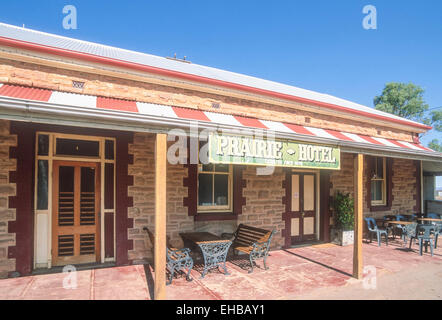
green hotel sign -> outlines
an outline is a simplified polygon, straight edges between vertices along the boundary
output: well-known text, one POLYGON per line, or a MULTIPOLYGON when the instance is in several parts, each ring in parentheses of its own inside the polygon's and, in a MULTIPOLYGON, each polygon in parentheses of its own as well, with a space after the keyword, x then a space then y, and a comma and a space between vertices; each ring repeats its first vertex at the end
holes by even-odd
POLYGON ((261 165, 269 166, 292 167, 304 168, 329 169, 340 170, 340 149, 336 147, 302 143, 298 142, 278 140, 269 140, 243 136, 236 136, 212 134, 209 137, 208 147, 209 151, 209 163, 236 164, 261 165))

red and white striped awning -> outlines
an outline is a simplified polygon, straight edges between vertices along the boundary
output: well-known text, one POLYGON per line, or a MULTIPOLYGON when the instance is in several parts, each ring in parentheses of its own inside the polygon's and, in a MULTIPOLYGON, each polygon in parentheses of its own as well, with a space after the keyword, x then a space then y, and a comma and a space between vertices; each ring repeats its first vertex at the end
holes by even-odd
POLYGON ((93 108, 104 109, 122 112, 161 117, 167 122, 167 118, 172 119, 180 119, 193 120, 223 125, 270 130, 277 132, 330 139, 337 141, 347 141, 365 144, 397 148, 410 150, 435 152, 419 143, 414 143, 364 135, 328 129, 324 129, 281 122, 270 121, 244 117, 185 108, 110 98, 79 94, 55 91, 30 87, 25 87, 16 85, 0 84, 0 96, 26 100, 31 100, 61 105, 85 108, 93 108))

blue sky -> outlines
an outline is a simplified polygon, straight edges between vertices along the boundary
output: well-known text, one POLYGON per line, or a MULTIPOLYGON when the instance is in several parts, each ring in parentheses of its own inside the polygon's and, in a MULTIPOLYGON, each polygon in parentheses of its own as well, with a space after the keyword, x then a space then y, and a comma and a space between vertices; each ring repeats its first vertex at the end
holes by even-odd
MULTIPOLYGON (((148 1, 144 0, 116 1, 82 0, 20 1, 4 1, 0 15, 0 21, 30 28, 153 54, 161 56, 187 56, 192 62, 255 76, 333 95, 373 107, 373 97, 380 94, 386 82, 412 82, 425 88, 425 101, 433 108, 442 107, 442 0, 413 1, 401 0, 376 1, 368 0, 253 1, 249 0, 197 1, 148 1), (78 30, 66 30, 62 28, 63 7, 70 4, 77 8, 78 30), (377 10, 377 30, 366 30, 361 26, 364 15, 361 9, 366 5, 374 5, 377 10)), ((426 144, 434 138, 442 139, 442 133, 431 132, 421 139, 426 144)))

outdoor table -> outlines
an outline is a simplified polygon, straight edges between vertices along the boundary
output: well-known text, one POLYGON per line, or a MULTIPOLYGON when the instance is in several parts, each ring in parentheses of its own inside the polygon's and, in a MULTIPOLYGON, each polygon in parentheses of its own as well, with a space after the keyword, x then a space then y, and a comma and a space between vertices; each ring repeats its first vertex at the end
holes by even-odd
POLYGON ((194 247, 198 246, 201 250, 204 260, 204 269, 202 275, 202 279, 206 275, 209 270, 215 268, 222 267, 225 275, 230 275, 227 271, 226 264, 226 260, 228 251, 233 241, 223 239, 220 237, 215 235, 208 232, 191 232, 189 233, 179 233, 186 247, 194 247))
MULTIPOLYGON (((385 223, 389 225, 395 225, 395 228, 401 229, 402 234, 403 236, 404 229, 403 231, 403 226, 413 224, 411 223, 416 223, 411 221, 406 221, 388 220, 384 220, 384 224, 385 223)), ((393 240, 395 237, 394 230, 392 230, 393 236, 393 240)))
POLYGON ((442 222, 442 219, 432 218, 417 218, 416 220, 422 221, 437 222, 442 222))
POLYGON ((409 221, 390 221, 386 220, 385 223, 389 224, 402 225, 408 225, 413 223, 415 222, 409 221))

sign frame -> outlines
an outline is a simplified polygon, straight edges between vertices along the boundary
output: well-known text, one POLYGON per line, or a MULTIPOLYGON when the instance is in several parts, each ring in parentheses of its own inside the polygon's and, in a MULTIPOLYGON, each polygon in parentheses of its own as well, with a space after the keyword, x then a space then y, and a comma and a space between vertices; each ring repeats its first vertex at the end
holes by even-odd
MULTIPOLYGON (((339 146, 334 146, 315 143, 306 143, 301 141, 284 139, 274 139, 256 138, 252 136, 245 135, 225 134, 211 133, 208 136, 208 157, 209 163, 218 164, 248 165, 257 166, 269 166, 290 168, 305 169, 341 170, 341 151, 339 146), (258 141, 273 142, 277 142, 282 143, 281 151, 284 149, 284 144, 287 145, 298 146, 298 152, 299 150, 299 145, 315 147, 320 147, 331 148, 332 155, 334 155, 336 160, 337 165, 333 166, 319 165, 311 165, 312 161, 303 161, 310 163, 305 165, 299 164, 302 162, 291 163, 275 163, 271 160, 259 162, 251 161, 243 161, 227 160, 224 158, 228 157, 238 159, 246 159, 245 157, 235 156, 232 155, 228 156, 219 156, 218 159, 213 158, 212 150, 214 146, 212 145, 214 136, 219 137, 232 137, 242 139, 250 139, 258 141)), ((248 157, 254 159, 265 159, 254 157, 248 157)), ((281 157, 282 161, 286 161, 281 157)))

